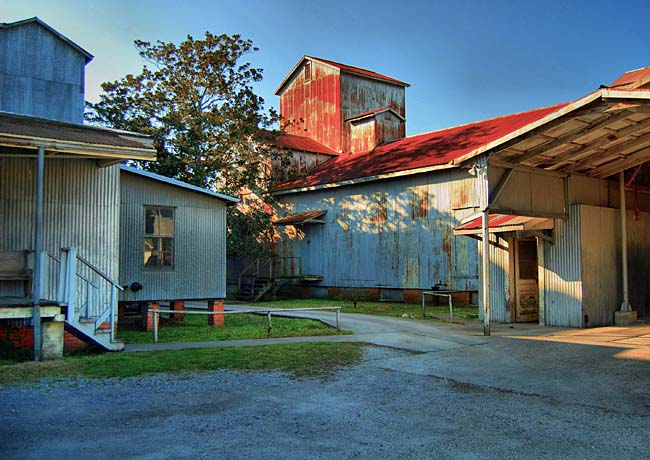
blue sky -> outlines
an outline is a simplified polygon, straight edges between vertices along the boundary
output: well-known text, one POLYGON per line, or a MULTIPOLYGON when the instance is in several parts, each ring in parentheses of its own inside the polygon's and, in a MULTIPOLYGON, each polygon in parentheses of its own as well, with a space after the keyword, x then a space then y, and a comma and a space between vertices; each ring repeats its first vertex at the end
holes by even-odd
POLYGON ((613 80, 626 70, 650 65, 650 0, 610 1, 418 1, 410 2, 349 0, 320 2, 298 1, 144 0, 79 1, 65 0, 0 0, 0 23, 37 16, 93 54, 95 58, 87 67, 87 99, 97 101, 101 83, 139 70, 141 63, 133 45, 135 39, 180 42, 189 34, 199 38, 207 30, 216 33, 238 33, 253 40, 260 51, 249 56, 252 64, 265 70, 265 79, 256 89, 270 105, 279 106, 274 90, 291 68, 306 54, 367 68, 410 83, 407 93, 407 131, 409 135, 575 99, 613 80))

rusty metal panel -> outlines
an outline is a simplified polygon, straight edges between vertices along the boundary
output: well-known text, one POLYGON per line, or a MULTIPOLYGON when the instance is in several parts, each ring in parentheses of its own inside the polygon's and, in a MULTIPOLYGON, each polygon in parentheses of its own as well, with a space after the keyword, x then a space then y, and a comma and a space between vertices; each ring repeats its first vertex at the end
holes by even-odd
POLYGON ((0 29, 0 101, 0 111, 9 112, 75 123, 83 123, 84 85, 84 76, 86 56, 34 21, 13 27, 0 29))
POLYGON ((224 298, 226 291, 226 206, 223 200, 176 187, 172 185, 124 172, 121 176, 120 271, 120 280, 122 284, 140 283, 144 288, 136 293, 126 289, 121 295, 121 300, 142 301, 184 299, 205 299, 224 298), (144 241, 144 205, 174 207, 174 270, 152 270, 144 267, 143 245, 144 241))
POLYGON ((478 290, 478 261, 475 240, 465 237, 453 237, 453 228, 459 224, 459 219, 451 209, 452 185, 456 180, 466 180, 469 176, 465 171, 453 170, 420 175, 298 194, 280 195, 280 216, 317 209, 327 210, 324 225, 305 225, 300 228, 301 236, 284 236, 278 246, 282 253, 302 257, 304 273, 324 276, 322 286, 429 289, 439 282, 460 290, 478 290), (426 213, 413 216, 411 202, 413 189, 427 189, 426 213))
POLYGON ((349 131, 349 146, 348 150, 352 153, 365 152, 373 149, 377 143, 377 122, 375 118, 368 118, 360 121, 347 124, 349 131))
MULTIPOLYGON (((118 272, 119 236, 119 165, 98 168, 94 160, 58 160, 45 157, 43 249, 58 257, 61 247, 79 247, 79 254, 112 278, 117 279, 118 272)), ((21 250, 33 248, 33 238, 36 160, 4 157, 0 157, 0 250, 21 250)))
POLYGON ((304 66, 295 73, 280 96, 280 111, 285 121, 290 122, 286 129, 286 133, 309 137, 336 151, 342 151, 342 133, 343 121, 340 108, 341 97, 340 76, 339 70, 312 60, 311 65, 311 79, 305 80, 304 66))
POLYGON ((554 232, 555 244, 544 243, 544 278, 545 324, 551 326, 576 327, 583 327, 582 308, 583 288, 582 275, 583 269, 581 255, 581 233, 580 210, 578 205, 570 206, 569 218, 565 220, 556 218, 554 232))
MULTIPOLYGON (((382 107, 390 106, 403 117, 406 117, 405 94, 405 88, 377 80, 362 77, 345 73, 340 74, 341 93, 341 111, 342 121, 366 112, 382 107)), ((401 123, 399 130, 400 138, 405 136, 405 124, 401 123)), ((344 133, 343 145, 349 145, 348 134, 345 130, 344 133)))

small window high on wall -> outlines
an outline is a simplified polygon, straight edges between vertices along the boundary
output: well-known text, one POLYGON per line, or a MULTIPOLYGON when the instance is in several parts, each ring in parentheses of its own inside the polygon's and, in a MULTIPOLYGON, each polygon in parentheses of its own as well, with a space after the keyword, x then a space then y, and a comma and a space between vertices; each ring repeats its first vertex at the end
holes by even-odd
POLYGON ((311 66, 311 62, 307 61, 309 62, 306 62, 304 68, 305 82, 307 82, 311 81, 312 77, 312 75, 311 70, 312 70, 311 66))
POLYGON ((144 264, 145 268, 154 269, 173 269, 174 265, 174 208, 170 207, 154 206, 145 206, 144 264))

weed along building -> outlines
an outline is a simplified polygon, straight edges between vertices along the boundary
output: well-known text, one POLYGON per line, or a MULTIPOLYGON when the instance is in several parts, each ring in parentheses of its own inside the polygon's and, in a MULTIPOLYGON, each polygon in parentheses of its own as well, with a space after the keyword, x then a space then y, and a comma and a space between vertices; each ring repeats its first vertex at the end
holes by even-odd
POLYGON ((322 278, 302 287, 314 296, 363 291, 365 297, 419 299, 420 292, 438 284, 463 294, 467 301, 478 292, 487 334, 490 321, 534 321, 553 326, 587 327, 625 322, 649 313, 650 290, 642 275, 647 272, 650 226, 650 165, 650 67, 628 72, 610 85, 571 102, 404 138, 404 83, 370 71, 305 56, 278 88, 283 118, 306 121, 288 134, 322 144, 321 152, 335 150, 328 161, 313 166, 300 177, 277 185, 280 217, 276 224, 290 227, 276 247, 278 256, 299 258, 304 271, 322 278))
POLYGON ((187 290, 201 287, 200 294, 216 308, 225 294, 225 205, 237 200, 158 176, 119 166, 124 160, 156 160, 152 138, 139 134, 82 125, 84 65, 93 58, 89 53, 38 19, 0 25, 0 162, 0 339, 3 345, 40 350, 45 358, 61 356, 65 346, 69 349, 91 343, 108 350, 120 350, 124 346, 116 337, 119 300, 173 301, 196 297, 187 290), (141 285, 140 296, 133 287, 135 282, 141 285), (191 243, 194 239, 202 246, 196 250, 191 243))

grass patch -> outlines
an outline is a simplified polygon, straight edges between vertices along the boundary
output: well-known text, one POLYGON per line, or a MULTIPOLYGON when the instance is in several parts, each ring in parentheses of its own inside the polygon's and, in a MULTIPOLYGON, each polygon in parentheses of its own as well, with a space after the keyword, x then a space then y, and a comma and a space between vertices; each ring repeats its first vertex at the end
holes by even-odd
MULTIPOLYGON (((224 327, 207 326, 207 315, 186 315, 183 321, 170 320, 159 328, 158 335, 159 343, 211 341, 268 338, 268 321, 266 316, 247 314, 237 314, 235 315, 225 315, 225 323, 224 327)), ((323 336, 328 335, 349 334, 349 332, 339 331, 318 321, 303 319, 295 319, 272 317, 273 327, 271 337, 323 336)), ((118 337, 130 344, 153 343, 153 333, 139 330, 128 330, 124 329, 118 331, 118 337)))
POLYGON ((93 378, 107 378, 112 377, 123 378, 149 374, 165 373, 176 374, 224 369, 258 371, 279 371, 286 372, 298 377, 327 377, 341 367, 355 364, 361 361, 363 345, 354 343, 299 343, 292 344, 245 347, 171 350, 131 353, 109 353, 100 355, 64 358, 60 360, 40 362, 29 362, 7 365, 0 365, 0 384, 14 384, 38 381, 42 379, 93 378))
MULTIPOLYGON (((341 312, 348 313, 355 313, 394 317, 400 317, 405 314, 411 315, 416 319, 423 319, 421 305, 387 302, 357 301, 357 306, 355 307, 353 301, 349 300, 325 299, 296 299, 261 302, 254 305, 262 307, 266 306, 280 308, 296 308, 334 306, 341 306, 341 312)), ((449 306, 431 306, 429 303, 426 307, 426 319, 437 321, 448 321, 449 317, 449 306)), ((478 307, 474 305, 459 305, 454 307, 454 318, 470 320, 479 318, 478 307)))

